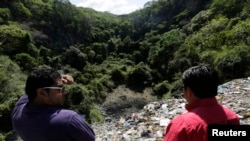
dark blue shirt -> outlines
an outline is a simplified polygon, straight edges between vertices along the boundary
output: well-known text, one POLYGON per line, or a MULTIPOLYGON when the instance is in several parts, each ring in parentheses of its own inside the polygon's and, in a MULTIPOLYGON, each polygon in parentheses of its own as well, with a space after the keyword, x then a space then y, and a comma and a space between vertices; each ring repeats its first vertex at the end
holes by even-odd
POLYGON ((44 106, 36 107, 32 106, 32 107, 28 105, 28 99, 27 95, 23 95, 17 102, 12 114, 12 120, 13 128, 24 141, 95 141, 95 134, 91 127, 74 111, 70 110, 63 109, 59 107, 50 107, 44 106))

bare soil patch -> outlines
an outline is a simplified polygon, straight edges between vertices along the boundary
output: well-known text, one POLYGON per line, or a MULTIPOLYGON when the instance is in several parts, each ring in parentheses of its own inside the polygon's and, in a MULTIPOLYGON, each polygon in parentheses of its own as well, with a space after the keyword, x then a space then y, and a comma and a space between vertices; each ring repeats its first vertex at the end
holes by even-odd
POLYGON ((141 92, 137 92, 132 90, 128 88, 123 85, 121 85, 114 89, 112 93, 109 94, 102 106, 102 108, 104 108, 107 115, 109 116, 116 117, 125 116, 134 112, 136 112, 143 108, 144 106, 150 102, 155 101, 157 101, 157 97, 152 95, 154 93, 153 92, 151 88, 147 88, 145 89, 141 92))

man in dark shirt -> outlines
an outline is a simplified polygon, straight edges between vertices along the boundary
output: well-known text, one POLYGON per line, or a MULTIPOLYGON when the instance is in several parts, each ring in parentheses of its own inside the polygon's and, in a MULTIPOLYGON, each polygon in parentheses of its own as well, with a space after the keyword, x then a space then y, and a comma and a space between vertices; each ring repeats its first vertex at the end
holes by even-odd
POLYGON ((75 112, 71 110, 66 110, 61 107, 64 101, 65 92, 64 91, 64 84, 73 84, 73 78, 68 75, 62 75, 58 72, 52 69, 37 69, 30 73, 27 79, 26 84, 25 90, 26 94, 21 97, 16 104, 12 114, 12 120, 13 128, 24 141, 95 141, 95 134, 92 128, 75 112))

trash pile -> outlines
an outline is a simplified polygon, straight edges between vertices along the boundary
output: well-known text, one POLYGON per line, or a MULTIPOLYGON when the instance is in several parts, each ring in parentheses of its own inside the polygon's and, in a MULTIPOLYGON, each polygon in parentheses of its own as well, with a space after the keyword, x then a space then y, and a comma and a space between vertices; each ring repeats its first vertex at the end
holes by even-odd
MULTIPOLYGON (((166 127, 173 118, 181 114, 186 111, 184 107, 186 103, 185 99, 177 99, 171 98, 155 102, 151 102, 143 107, 144 108, 138 111, 139 112, 134 112, 126 116, 117 117, 107 116, 105 121, 106 122, 100 125, 91 125, 96 134, 96 141, 162 141, 165 133, 166 127)), ((239 117, 242 124, 250 124, 250 77, 248 78, 240 79, 236 79, 219 86, 217 100, 222 104, 228 107, 237 113, 239 117)))

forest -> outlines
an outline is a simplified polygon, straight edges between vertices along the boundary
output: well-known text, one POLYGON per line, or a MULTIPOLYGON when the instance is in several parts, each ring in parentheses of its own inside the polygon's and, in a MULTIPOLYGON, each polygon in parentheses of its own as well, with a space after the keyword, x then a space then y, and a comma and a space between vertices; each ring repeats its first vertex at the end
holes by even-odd
POLYGON ((219 74, 221 83, 238 78, 250 77, 250 0, 155 0, 145 3, 144 8, 125 15, 117 15, 107 12, 98 12, 90 8, 77 7, 66 0, 0 0, 0 140, 4 140, 13 134, 10 117, 13 108, 17 100, 24 92, 24 88, 27 75, 34 68, 48 67, 56 69, 63 73, 71 74, 75 80, 75 85, 67 86, 67 95, 65 107, 86 115, 86 119, 90 122, 102 122, 103 118, 101 113, 95 105, 103 102, 110 92, 121 84, 135 91, 140 91, 149 87, 153 89, 154 95, 160 99, 179 96, 182 90, 181 75, 184 70, 191 66, 205 63, 215 67, 219 74))

